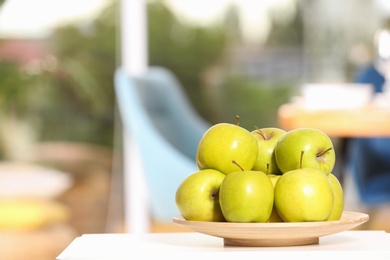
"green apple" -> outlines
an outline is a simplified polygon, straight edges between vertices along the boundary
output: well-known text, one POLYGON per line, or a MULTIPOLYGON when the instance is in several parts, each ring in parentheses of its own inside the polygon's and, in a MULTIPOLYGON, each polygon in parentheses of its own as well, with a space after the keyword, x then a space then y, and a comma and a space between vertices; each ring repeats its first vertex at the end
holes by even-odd
POLYGON ((326 174, 316 169, 304 168, 302 169, 294 170, 284 173, 278 180, 275 186, 275 206, 281 218, 286 222, 299 222, 322 221, 327 221, 333 208, 334 200, 333 190, 330 182, 326 174))
POLYGON ((175 201, 180 213, 186 220, 201 221, 211 221, 216 222, 221 221, 225 221, 219 204, 219 189, 222 182, 226 175, 216 170, 210 169, 205 169, 192 173, 185 178, 179 186, 176 192, 175 201))
MULTIPOLYGON (((270 217, 267 222, 272 222, 270 223, 277 222, 284 222, 284 220, 282 219, 277 211, 275 206, 274 205, 270 217)), ((272 183, 274 188, 277 182, 281 175, 277 175, 271 174, 269 175, 268 175, 272 183)))
POLYGON ((254 136, 246 129, 238 125, 227 123, 220 123, 212 126, 208 129, 202 137, 198 145, 196 158, 196 162, 199 169, 214 169, 226 174, 241 170, 238 166, 232 163, 233 160, 237 162, 244 170, 251 170, 257 158, 258 151, 257 142, 254 136))
POLYGON ((333 190, 334 198, 334 203, 332 211, 330 216, 328 220, 330 221, 339 220, 340 220, 341 217, 343 212, 344 206, 344 195, 342 186, 339 181, 337 177, 333 174, 331 172, 328 176, 329 179, 333 190))
POLYGON ((278 167, 284 173, 293 170, 304 168, 311 168, 320 170, 326 174, 329 174, 333 169, 335 162, 335 153, 332 141, 329 136, 320 130, 312 128, 299 128, 289 131, 280 138, 275 148, 275 156, 278 167))
POLYGON ((269 178, 265 173, 258 171, 237 171, 227 174, 221 185, 219 197, 221 210, 227 222, 233 222, 248 223, 253 222, 267 222, 272 212, 274 197, 273 187, 269 178))
POLYGON ((276 145, 280 137, 284 135, 287 132, 279 128, 268 127, 268 128, 257 129, 251 132, 255 137, 258 143, 258 154, 257 159, 254 166, 253 165, 253 170, 256 170, 264 172, 268 174, 281 174, 281 172, 277 166, 274 151, 276 145))

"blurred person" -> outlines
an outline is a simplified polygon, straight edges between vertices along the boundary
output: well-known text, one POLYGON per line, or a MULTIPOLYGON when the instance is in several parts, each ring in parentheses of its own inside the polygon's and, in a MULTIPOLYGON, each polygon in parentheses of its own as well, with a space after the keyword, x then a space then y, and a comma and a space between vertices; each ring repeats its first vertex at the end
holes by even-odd
MULTIPOLYGON (((390 138, 376 137, 370 138, 352 138, 347 140, 347 151, 348 168, 354 176, 360 197, 361 201, 366 204, 371 205, 382 204, 390 201, 390 138)), ((390 82, 390 31, 385 29, 380 29, 374 38, 374 42, 377 53, 376 60, 358 72, 355 82, 360 83, 372 84, 376 95, 383 95, 387 91, 386 87, 390 82)))

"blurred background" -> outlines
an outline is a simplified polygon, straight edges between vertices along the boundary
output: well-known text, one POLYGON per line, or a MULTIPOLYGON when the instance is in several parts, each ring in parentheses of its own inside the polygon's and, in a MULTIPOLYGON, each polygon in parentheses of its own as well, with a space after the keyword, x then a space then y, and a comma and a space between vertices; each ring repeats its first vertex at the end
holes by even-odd
MULTIPOLYGON (((113 77, 115 70, 121 63, 120 40, 120 4, 118 0, 61 1, 41 0, 1 0, 0 5, 0 194, 0 229, 0 255, 11 255, 12 241, 32 241, 30 259, 44 259, 46 252, 52 260, 75 236, 86 233, 123 232, 122 138, 116 109, 113 77), (29 218, 15 218, 19 214, 29 218), (12 230, 24 230, 15 234, 12 230)), ((215 0, 206 2, 185 0, 149 0, 147 4, 148 42, 149 64, 167 67, 177 76, 194 108, 208 123, 235 122, 235 116, 240 114, 240 124, 246 128, 278 126, 278 108, 300 93, 301 86, 308 82, 353 82, 359 70, 374 61, 376 57, 373 41, 374 33, 390 18, 390 2, 383 0, 368 1, 362 0, 279 0, 269 1, 215 0)))

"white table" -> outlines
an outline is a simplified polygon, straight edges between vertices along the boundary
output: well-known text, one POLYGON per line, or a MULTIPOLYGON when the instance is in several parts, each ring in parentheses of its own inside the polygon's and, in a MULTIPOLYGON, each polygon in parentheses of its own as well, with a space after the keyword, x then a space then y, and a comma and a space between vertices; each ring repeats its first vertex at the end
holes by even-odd
POLYGON ((108 260, 149 259, 149 257, 157 257, 162 260, 164 256, 170 259, 183 259, 188 260, 195 259, 199 260, 214 259, 234 260, 241 259, 268 259, 263 257, 272 257, 270 259, 289 259, 293 257, 299 257, 300 260, 305 259, 330 259, 334 260, 339 259, 361 259, 364 257, 371 259, 390 259, 390 234, 383 231, 348 231, 320 238, 320 244, 304 246, 282 247, 228 247, 223 245, 223 239, 198 233, 164 233, 134 234, 87 234, 76 238, 57 258, 57 260, 108 260))

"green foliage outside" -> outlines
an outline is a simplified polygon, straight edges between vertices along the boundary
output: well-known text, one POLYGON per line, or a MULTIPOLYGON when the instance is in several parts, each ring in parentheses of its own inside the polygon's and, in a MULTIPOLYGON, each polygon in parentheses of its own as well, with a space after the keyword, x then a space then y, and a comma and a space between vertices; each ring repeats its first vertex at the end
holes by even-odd
MULTIPOLYGON (((115 113, 115 97, 113 87, 113 75, 116 67, 120 64, 118 4, 114 1, 92 24, 73 25, 58 29, 48 40, 51 56, 41 64, 37 72, 32 74, 10 62, 1 64, 0 71, 0 103, 2 116, 13 114, 22 120, 26 117, 36 119, 41 140, 65 140, 95 143, 109 146, 113 145, 115 113), (46 61, 50 66, 44 66, 46 61)), ((217 66, 228 72, 230 64, 224 62, 224 56, 236 39, 232 39, 231 34, 226 26, 218 25, 207 27, 201 27, 180 23, 169 9, 156 0, 148 5, 149 45, 149 64, 167 67, 177 75, 190 99, 200 114, 212 123, 222 121, 233 122, 236 114, 241 115, 241 125, 252 129, 254 123, 259 126, 276 125, 278 107, 290 97, 290 85, 281 83, 277 86, 269 86, 261 82, 246 78, 242 75, 226 77, 222 86, 218 86, 218 102, 203 96, 202 90, 216 86, 207 86, 202 80, 203 73, 211 66, 217 66)))
POLYGON ((81 26, 70 26, 58 29, 49 40, 53 50, 53 54, 57 57, 58 63, 56 70, 51 72, 52 82, 52 88, 56 88, 56 94, 53 95, 51 105, 40 112, 46 118, 48 123, 43 132, 43 139, 61 139, 96 143, 111 146, 113 141, 114 109, 113 75, 117 62, 116 58, 117 46, 117 27, 116 12, 115 8, 109 8, 102 13, 94 23, 81 26))
POLYGON ((202 82, 201 77, 203 72, 210 66, 218 62, 224 53, 228 44, 227 31, 221 26, 212 26, 204 28, 180 23, 170 10, 165 6, 159 2, 155 2, 149 5, 148 15, 149 17, 148 21, 149 61, 150 65, 157 65, 166 67, 173 71, 183 86, 195 108, 206 118, 208 112, 201 93, 202 82))
POLYGON ((30 92, 28 86, 28 82, 22 71, 20 71, 16 63, 8 60, 0 61, 0 85, 2 86, 0 89, 0 108, 1 106, 0 114, 5 117, 4 110, 10 115, 15 114, 23 114, 28 110, 26 106, 28 102, 28 97, 30 92))
POLYGON ((235 123, 237 114, 240 118, 240 125, 251 131, 255 129, 255 125, 260 128, 267 127, 278 127, 278 118, 277 111, 280 106, 288 101, 292 94, 292 90, 291 85, 280 83, 277 85, 272 85, 257 80, 253 80, 240 76, 236 76, 228 79, 226 83, 220 91, 221 103, 223 110, 220 120, 226 122, 235 123))

